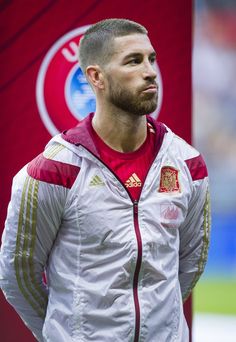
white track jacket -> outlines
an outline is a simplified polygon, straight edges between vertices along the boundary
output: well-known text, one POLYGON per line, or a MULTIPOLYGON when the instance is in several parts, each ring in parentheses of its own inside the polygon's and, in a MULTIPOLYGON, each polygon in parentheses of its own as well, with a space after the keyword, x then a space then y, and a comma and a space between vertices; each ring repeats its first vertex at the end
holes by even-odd
MULTIPOLYGON (((46 147, 45 151, 22 169, 14 178, 11 197, 2 242, 0 261, 0 285, 6 297, 39 341, 60 342, 189 342, 188 329, 184 316, 182 302, 189 294, 203 271, 207 256, 210 224, 209 213, 208 179, 205 163, 197 151, 167 128, 161 147, 148 173, 138 202, 133 202, 124 186, 108 167, 100 159, 90 134, 91 116, 83 121, 75 128, 53 138, 46 147), (46 285, 42 278, 43 272, 46 276, 46 285)), ((158 124, 148 117, 154 127, 158 124)))

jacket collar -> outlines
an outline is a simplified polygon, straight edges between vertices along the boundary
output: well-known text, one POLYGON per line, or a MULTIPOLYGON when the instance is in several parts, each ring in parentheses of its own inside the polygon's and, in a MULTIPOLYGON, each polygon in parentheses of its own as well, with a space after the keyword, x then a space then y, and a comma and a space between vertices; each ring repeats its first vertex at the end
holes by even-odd
POLYGON ((84 120, 80 121, 78 125, 77 126, 65 131, 61 134, 62 138, 68 142, 77 146, 81 145, 83 146, 95 155, 99 157, 99 154, 92 138, 92 119, 94 115, 94 113, 90 113, 84 120))
MULTIPOLYGON (((84 120, 80 121, 78 125, 75 127, 65 131, 60 136, 66 141, 77 146, 82 145, 88 150, 95 155, 99 157, 99 154, 93 139, 92 136, 92 119, 95 113, 90 113, 84 120)), ((165 125, 153 119, 151 116, 147 115, 147 121, 152 125, 156 132, 156 142, 157 152, 158 152, 163 142, 164 136, 167 131, 165 125)))

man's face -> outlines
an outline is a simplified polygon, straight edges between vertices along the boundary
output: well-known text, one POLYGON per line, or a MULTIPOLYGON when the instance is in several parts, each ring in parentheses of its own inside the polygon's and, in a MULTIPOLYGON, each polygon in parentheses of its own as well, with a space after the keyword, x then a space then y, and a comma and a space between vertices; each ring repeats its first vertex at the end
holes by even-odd
POLYGON ((114 38, 113 51, 113 55, 105 67, 106 93, 107 100, 115 106, 127 112, 137 115, 149 114, 155 110, 157 106, 158 94, 158 87, 156 81, 156 71, 154 66, 156 55, 148 37, 143 34, 134 34, 126 36, 114 38))

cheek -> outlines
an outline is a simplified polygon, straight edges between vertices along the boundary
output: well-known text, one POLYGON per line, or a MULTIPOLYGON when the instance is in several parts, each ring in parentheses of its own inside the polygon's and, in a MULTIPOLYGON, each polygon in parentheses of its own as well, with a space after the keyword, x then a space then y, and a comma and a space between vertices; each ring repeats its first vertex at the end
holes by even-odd
POLYGON ((139 89, 141 85, 138 81, 138 79, 137 72, 124 71, 122 72, 115 72, 107 76, 106 83, 106 89, 107 87, 109 93, 124 93, 129 96, 135 95, 136 96, 139 89))
POLYGON ((134 83, 137 83, 138 79, 138 73, 137 71, 133 71, 129 69, 124 69, 126 70, 117 70, 117 72, 113 73, 111 77, 108 77, 108 80, 110 80, 115 84, 117 83, 123 86, 127 85, 128 84, 130 85, 134 83))

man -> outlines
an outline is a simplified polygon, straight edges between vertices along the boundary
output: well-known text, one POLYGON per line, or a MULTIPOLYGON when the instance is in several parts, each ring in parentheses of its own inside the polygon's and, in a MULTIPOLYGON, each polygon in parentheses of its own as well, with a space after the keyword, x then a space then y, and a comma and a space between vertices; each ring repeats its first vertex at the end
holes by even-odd
POLYGON ((109 342, 107 341, 150 342, 188 341, 188 330, 183 313, 182 301, 187 298, 203 270, 207 257, 209 226, 208 178, 205 163, 197 151, 173 133, 164 125, 155 121, 147 115, 157 109, 158 87, 154 64, 156 55, 144 27, 132 21, 120 19, 108 19, 91 26, 85 34, 79 46, 79 62, 96 96, 96 111, 74 128, 54 137, 46 147, 45 151, 22 169, 14 179, 11 200, 2 241, 0 279, 2 288, 7 298, 39 341, 61 342, 80 341, 109 342), (42 279, 42 272, 46 272, 47 286, 42 279))

